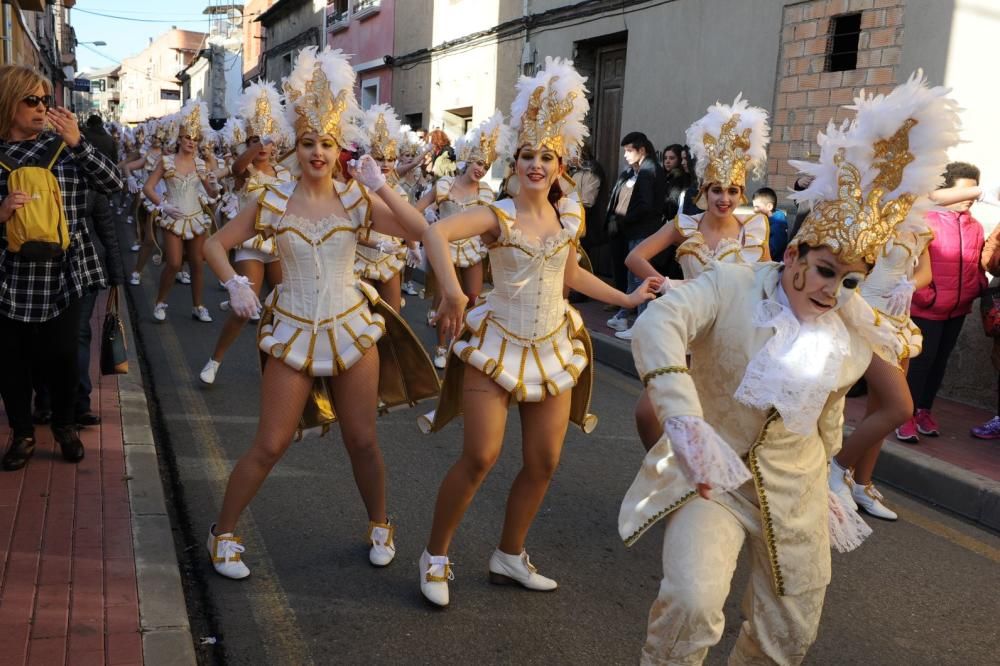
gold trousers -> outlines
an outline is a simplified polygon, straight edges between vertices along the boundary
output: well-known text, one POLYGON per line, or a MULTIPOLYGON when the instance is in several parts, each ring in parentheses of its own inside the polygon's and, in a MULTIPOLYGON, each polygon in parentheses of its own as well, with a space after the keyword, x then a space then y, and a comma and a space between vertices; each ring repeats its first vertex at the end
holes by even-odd
POLYGON ((826 588, 825 584, 801 594, 778 597, 774 592, 759 508, 737 492, 718 495, 718 499, 708 500, 697 497, 667 516, 663 552, 663 577, 657 598, 650 609, 646 639, 641 658, 641 664, 688 665, 702 663, 708 652, 722 637, 725 619, 723 610, 741 549, 747 541, 751 551, 752 572, 742 605, 744 619, 736 645, 729 659, 729 665, 799 665, 816 637, 826 588))

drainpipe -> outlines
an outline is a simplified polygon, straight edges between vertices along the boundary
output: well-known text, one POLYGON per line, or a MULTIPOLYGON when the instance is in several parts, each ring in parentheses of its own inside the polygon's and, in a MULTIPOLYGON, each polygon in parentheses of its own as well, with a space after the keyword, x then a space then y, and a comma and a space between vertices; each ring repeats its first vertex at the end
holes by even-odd
POLYGON ((0 37, 3 41, 3 64, 13 64, 13 52, 12 17, 11 6, 9 2, 3 2, 2 23, 2 37, 0 37))
POLYGON ((324 50, 327 46, 327 19, 328 3, 324 0, 323 1, 323 7, 321 23, 321 42, 320 51, 324 50))
POLYGON ((524 44, 522 50, 521 65, 519 74, 530 75, 534 75, 535 55, 534 49, 530 41, 530 0, 523 0, 522 7, 522 16, 525 23, 525 29, 524 44))

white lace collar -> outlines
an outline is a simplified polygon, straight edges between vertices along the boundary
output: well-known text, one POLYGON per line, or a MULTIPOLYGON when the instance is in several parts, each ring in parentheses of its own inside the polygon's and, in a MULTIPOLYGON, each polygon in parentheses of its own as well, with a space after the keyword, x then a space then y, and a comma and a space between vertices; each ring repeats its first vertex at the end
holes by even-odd
POLYGON ((813 322, 801 323, 792 312, 788 299, 779 281, 772 296, 757 303, 752 322, 755 327, 774 329, 775 333, 750 361, 742 381, 733 396, 741 403, 759 409, 776 408, 782 417, 785 425, 792 432, 808 436, 816 431, 818 420, 831 392, 838 388, 839 371, 850 352, 850 335, 838 313, 830 312, 813 322))

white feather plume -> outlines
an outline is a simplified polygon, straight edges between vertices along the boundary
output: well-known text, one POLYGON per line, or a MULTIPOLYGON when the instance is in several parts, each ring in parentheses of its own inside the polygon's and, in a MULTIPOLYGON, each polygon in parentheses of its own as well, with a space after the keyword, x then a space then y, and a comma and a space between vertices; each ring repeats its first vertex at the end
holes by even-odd
POLYGON ((517 141, 531 97, 538 87, 543 87, 547 96, 550 82, 555 79, 554 89, 555 97, 560 101, 565 100, 571 92, 575 94, 571 111, 564 120, 560 131, 568 155, 575 155, 590 132, 584 122, 590 107, 587 98, 586 78, 578 73, 570 60, 546 56, 543 68, 533 76, 521 76, 516 85, 516 94, 511 106, 510 123, 517 141))
POLYGON ((411 154, 418 156, 426 152, 427 148, 426 144, 417 133, 408 125, 402 125, 400 134, 402 138, 399 150, 400 154, 411 154))
POLYGON ((223 144, 231 150, 238 151, 246 141, 248 137, 246 123, 244 119, 236 116, 230 116, 223 127, 219 132, 223 144))
POLYGON ((930 204, 921 196, 939 187, 948 160, 948 149, 959 142, 960 122, 958 104, 948 96, 949 90, 941 86, 929 87, 922 71, 918 70, 888 94, 867 94, 863 90, 848 108, 857 111, 854 119, 836 128, 832 123, 817 138, 821 150, 818 164, 793 160, 789 163, 801 172, 816 177, 809 187, 792 195, 794 200, 811 204, 823 200, 832 200, 838 197, 837 185, 838 169, 833 160, 839 149, 844 148, 846 161, 858 168, 862 175, 861 188, 867 193, 878 172, 874 165, 876 142, 891 138, 908 119, 917 120, 908 132, 909 150, 914 159, 904 167, 899 187, 881 197, 883 205, 907 193, 919 198, 901 227, 913 224, 923 226, 923 216, 930 204))
POLYGON ((317 65, 321 68, 328 81, 332 95, 336 98, 341 91, 346 91, 347 108, 340 118, 340 127, 345 143, 357 146, 363 145, 364 135, 362 128, 362 113, 355 96, 354 91, 356 76, 347 56, 339 49, 327 48, 320 52, 315 45, 303 49, 298 53, 292 72, 283 80, 282 87, 286 92, 287 102, 285 108, 286 117, 290 125, 294 128, 297 117, 295 110, 305 99, 301 97, 294 101, 287 93, 288 88, 301 93, 305 91, 317 65))
POLYGON ((403 140, 401 123, 395 110, 391 105, 383 103, 373 106, 362 112, 362 119, 364 131, 364 137, 361 144, 367 153, 372 151, 375 126, 380 114, 384 119, 389 140, 397 140, 397 151, 403 140))
POLYGON ((709 163, 708 153, 704 140, 706 134, 718 138, 724 124, 732 118, 734 114, 739 114, 736 129, 737 134, 743 133, 746 129, 750 129, 749 149, 745 153, 748 158, 747 171, 757 178, 762 178, 767 158, 767 148, 770 138, 770 131, 767 112, 763 108, 750 106, 739 93, 731 106, 717 102, 708 108, 706 115, 693 123, 686 131, 686 139, 696 159, 696 170, 699 180, 703 178, 709 163))
POLYGON ((242 93, 236 105, 236 113, 245 120, 245 132, 251 136, 258 136, 263 140, 269 140, 282 147, 287 147, 294 143, 294 130, 284 113, 282 96, 275 85, 270 82, 256 82, 249 85, 242 93), (257 103, 264 96, 267 100, 269 109, 275 125, 275 130, 271 132, 264 132, 260 124, 261 119, 256 119, 257 103))
POLYGON ((471 128, 466 134, 458 138, 454 147, 457 161, 460 169, 474 155, 479 154, 482 136, 491 136, 495 130, 499 130, 495 147, 496 159, 502 160, 513 154, 515 137, 512 129, 506 124, 502 112, 495 110, 494 114, 476 126, 471 128))

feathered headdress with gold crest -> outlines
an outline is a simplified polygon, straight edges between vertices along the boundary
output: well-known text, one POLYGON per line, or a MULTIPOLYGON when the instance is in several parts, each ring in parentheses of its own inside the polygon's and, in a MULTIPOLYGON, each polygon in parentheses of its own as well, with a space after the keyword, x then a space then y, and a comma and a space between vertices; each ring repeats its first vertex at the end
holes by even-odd
POLYGON ((814 178, 808 188, 791 196, 795 200, 812 206, 793 242, 815 247, 826 246, 846 264, 861 260, 874 265, 879 253, 901 225, 920 222, 930 202, 919 198, 939 186, 948 159, 947 150, 958 142, 960 123, 957 104, 948 96, 949 90, 942 87, 929 88, 921 70, 887 95, 867 95, 863 90, 850 108, 858 112, 853 120, 838 127, 832 124, 817 136, 821 151, 819 163, 790 161, 791 166, 814 178))
POLYGON ((470 130, 456 141, 455 147, 456 159, 460 170, 466 163, 482 160, 488 167, 499 157, 506 157, 512 152, 513 132, 504 122, 503 115, 498 109, 491 117, 470 130))
POLYGON ((294 131, 284 113, 281 95, 274 84, 270 82, 258 82, 249 85, 242 93, 236 105, 237 114, 244 120, 246 134, 243 141, 252 136, 258 137, 263 141, 270 141, 277 145, 279 150, 289 147, 294 141, 294 131))
POLYGON ((415 131, 408 125, 402 125, 400 133, 401 137, 399 148, 399 154, 403 156, 415 157, 423 154, 428 149, 427 145, 415 131))
POLYGON ((223 127, 219 132, 221 138, 225 146, 235 153, 241 151, 249 136, 246 122, 242 117, 230 116, 223 127))
POLYGON ((375 105, 364 111, 363 126, 366 134, 363 144, 367 151, 376 159, 382 159, 393 162, 398 158, 400 145, 403 140, 401 125, 395 110, 388 104, 375 105))
MULTIPOLYGON (((736 185, 745 190, 748 171, 759 178, 766 163, 766 151, 770 136, 767 112, 761 108, 750 106, 740 93, 731 105, 717 103, 709 107, 706 114, 687 129, 686 139, 696 159, 696 172, 702 186, 695 204, 704 209, 708 208, 705 193, 710 185, 718 184, 724 187, 736 185)), ((746 202, 745 191, 741 198, 746 202)))
POLYGON ((544 67, 534 76, 521 76, 516 85, 516 95, 511 107, 510 124, 517 136, 515 148, 527 146, 537 149, 550 149, 562 158, 576 154, 589 132, 584 120, 589 110, 585 80, 575 69, 571 61, 558 58, 546 57, 544 67))
POLYGON ((197 143, 207 140, 214 134, 209 122, 209 111, 205 102, 195 99, 190 99, 180 111, 177 132, 176 136, 185 135, 197 143))
POLYGON ((320 136, 328 135, 334 139, 341 148, 347 148, 364 143, 359 119, 361 112, 354 95, 355 73, 348 60, 341 50, 324 49, 320 53, 314 45, 299 52, 292 72, 284 80, 282 85, 286 99, 286 117, 297 138, 308 132, 313 132, 320 136))

